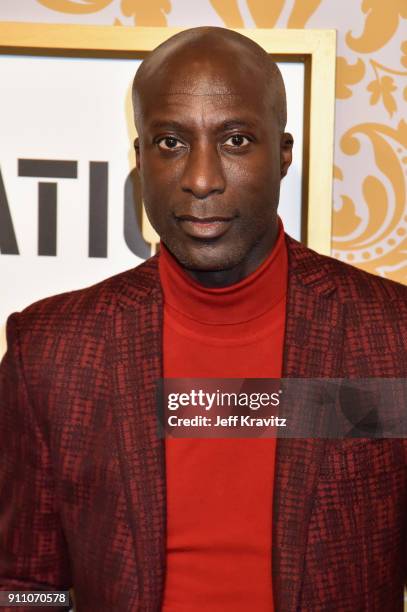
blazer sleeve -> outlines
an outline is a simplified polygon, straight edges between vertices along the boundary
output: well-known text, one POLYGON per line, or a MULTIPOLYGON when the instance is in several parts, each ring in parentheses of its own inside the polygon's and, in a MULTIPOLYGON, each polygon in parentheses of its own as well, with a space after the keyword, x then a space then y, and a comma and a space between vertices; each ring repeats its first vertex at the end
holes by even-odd
MULTIPOLYGON (((44 591, 67 590, 72 586, 67 548, 59 517, 53 471, 46 436, 35 409, 35 399, 30 395, 20 342, 19 325, 22 315, 15 314, 10 317, 7 326, 7 339, 8 349, 0 365, 0 590, 33 590, 44 591)), ((41 368, 39 355, 37 360, 31 359, 30 367, 41 368)), ((60 607, 45 607, 47 611, 64 609, 60 607)), ((13 607, 10 612, 26 609, 13 607)))

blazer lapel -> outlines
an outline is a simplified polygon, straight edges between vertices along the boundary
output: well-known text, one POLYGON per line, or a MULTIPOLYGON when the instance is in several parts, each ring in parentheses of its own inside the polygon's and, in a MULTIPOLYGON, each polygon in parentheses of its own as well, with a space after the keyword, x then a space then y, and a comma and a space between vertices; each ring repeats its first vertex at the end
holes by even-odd
MULTIPOLYGON (((321 269, 321 261, 318 256, 287 237, 289 260, 289 271, 283 377, 340 377, 343 336, 343 314, 339 302, 331 297, 335 289, 326 270, 321 269)), ((277 443, 276 466, 273 507, 273 587, 276 612, 293 612, 299 609, 309 523, 320 467, 325 451, 326 441, 319 439, 279 439, 277 443)))
POLYGON ((132 530, 138 577, 137 596, 132 605, 134 609, 152 612, 160 609, 165 573, 166 505, 164 441, 158 437, 157 383, 162 374, 162 300, 154 263, 143 264, 144 270, 150 266, 153 273, 148 281, 154 288, 150 293, 143 285, 143 279, 137 271, 137 286, 126 287, 127 295, 122 295, 121 305, 115 313, 111 345, 112 371, 114 379, 113 408, 120 461, 120 467, 127 501, 128 519, 132 530))

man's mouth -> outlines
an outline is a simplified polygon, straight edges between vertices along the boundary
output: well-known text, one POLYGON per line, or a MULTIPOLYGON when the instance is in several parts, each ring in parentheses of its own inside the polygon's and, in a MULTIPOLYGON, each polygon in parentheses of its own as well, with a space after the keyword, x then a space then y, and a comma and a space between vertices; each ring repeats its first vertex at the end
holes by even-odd
POLYGON ((189 215, 177 215, 176 219, 184 232, 189 236, 194 238, 207 239, 205 240, 218 238, 228 231, 233 221, 234 217, 211 216, 209 217, 200 217, 189 215))

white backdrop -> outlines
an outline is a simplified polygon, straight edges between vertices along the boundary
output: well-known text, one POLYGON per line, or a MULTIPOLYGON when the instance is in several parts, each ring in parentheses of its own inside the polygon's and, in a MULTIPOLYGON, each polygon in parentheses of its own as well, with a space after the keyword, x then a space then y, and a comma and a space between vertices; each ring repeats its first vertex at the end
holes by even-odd
MULTIPOLYGON (((138 264, 151 253, 151 246, 144 241, 134 213, 132 182, 127 179, 134 166, 133 142, 135 135, 132 119, 130 99, 131 81, 139 62, 135 60, 0 56, 0 80, 2 87, 0 102, 0 209, 3 228, 0 232, 0 328, 11 312, 21 309, 42 297, 86 286, 138 264), (107 211, 106 224, 103 218, 105 207, 107 211), (90 208, 98 218, 90 216, 90 208), (53 223, 57 230, 53 236, 53 223)), ((289 127, 295 138, 294 163, 283 183, 280 211, 287 231, 296 238, 300 237, 301 209, 302 134, 304 75, 303 64, 280 64, 287 87, 289 127)))

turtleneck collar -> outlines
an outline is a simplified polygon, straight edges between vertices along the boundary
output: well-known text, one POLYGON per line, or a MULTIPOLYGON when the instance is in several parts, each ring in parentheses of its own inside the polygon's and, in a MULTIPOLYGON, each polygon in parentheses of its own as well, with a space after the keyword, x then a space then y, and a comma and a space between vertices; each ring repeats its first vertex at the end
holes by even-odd
POLYGON ((194 321, 211 325, 224 325, 242 323, 258 318, 271 309, 285 297, 287 284, 287 254, 283 227, 280 220, 279 227, 279 233, 275 244, 271 252, 265 260, 254 272, 238 283, 223 288, 209 288, 202 285, 192 279, 165 246, 161 244, 159 260, 159 270, 165 305, 194 321))

